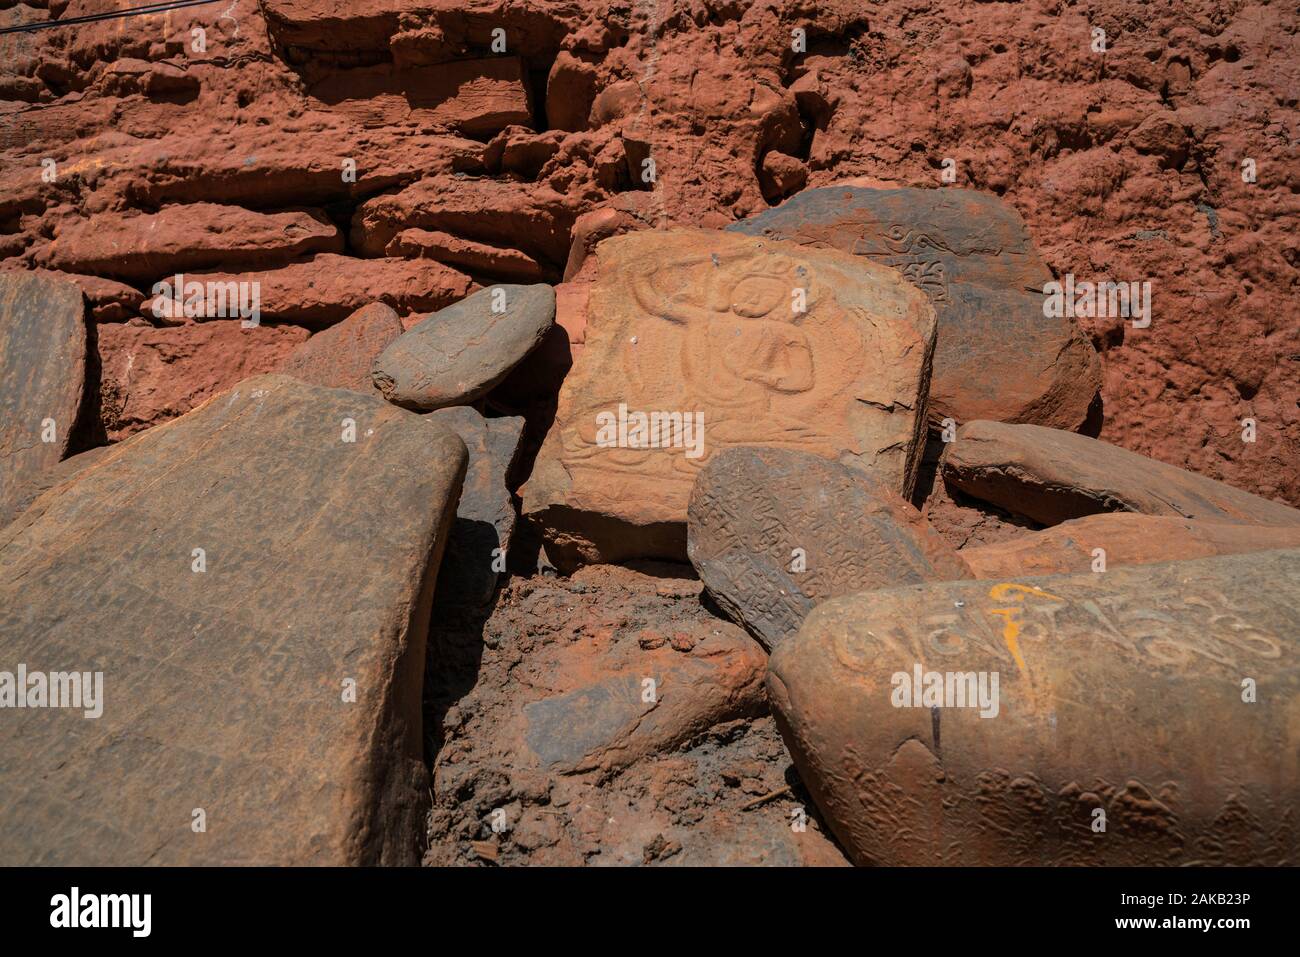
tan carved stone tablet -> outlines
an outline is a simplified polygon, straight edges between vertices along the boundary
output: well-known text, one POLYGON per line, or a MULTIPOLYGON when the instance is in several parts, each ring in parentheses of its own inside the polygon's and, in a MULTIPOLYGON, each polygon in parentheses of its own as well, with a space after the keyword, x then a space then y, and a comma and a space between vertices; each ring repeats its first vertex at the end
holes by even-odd
POLYGON ((769 694, 781 731, 805 784, 851 858, 861 865, 1279 865, 1296 861, 1300 840, 1293 818, 1300 801, 1297 735, 1300 731, 1300 605, 1300 550, 1283 550, 1066 575, 944 583, 894 588, 831 600, 814 608, 796 637, 778 646, 769 663, 769 694), (971 706, 981 687, 992 707, 971 706), (929 699, 909 693, 920 685, 937 692, 929 699), (944 677, 941 695, 930 674, 944 677))
POLYGON ((598 246, 599 267, 591 292, 585 347, 564 385, 556 417, 523 495, 525 512, 542 525, 552 559, 564 563, 650 557, 684 560, 686 507, 695 476, 716 450, 741 444, 803 450, 861 469, 900 494, 910 494, 919 460, 935 324, 933 309, 922 294, 892 270, 843 253, 715 232, 671 229, 614 237, 598 246))

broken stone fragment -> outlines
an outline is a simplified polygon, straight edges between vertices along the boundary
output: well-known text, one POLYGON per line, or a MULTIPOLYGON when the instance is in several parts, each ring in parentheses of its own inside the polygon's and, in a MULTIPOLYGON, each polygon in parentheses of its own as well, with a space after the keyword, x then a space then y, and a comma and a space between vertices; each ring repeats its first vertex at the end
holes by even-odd
POLYGON ((524 739, 534 761, 545 767, 567 770, 618 769, 679 746, 720 721, 760 714, 764 709, 763 692, 764 656, 738 628, 719 622, 712 635, 700 635, 688 652, 666 645, 647 651, 620 667, 612 661, 594 662, 597 678, 561 693, 524 706, 524 739))
POLYGON ((428 778, 423 759, 421 687, 433 581, 465 471, 466 451, 460 439, 435 424, 374 397, 272 375, 248 379, 189 414, 106 451, 92 465, 44 494, 0 534, 0 660, 50 672, 99 672, 103 680, 97 718, 70 707, 6 708, 0 726, 0 819, 24 824, 0 829, 0 859, 14 865, 332 865, 415 864, 428 804, 428 778), (206 831, 192 829, 202 813, 206 831))
POLYGON ((55 269, 104 276, 129 282, 151 281, 177 273, 206 268, 255 268, 317 252, 342 252, 343 236, 320 212, 300 211, 265 213, 208 202, 165 206, 156 213, 126 212, 100 212, 91 217, 72 221, 60 228, 55 241, 36 256, 40 265, 55 269))
MULTIPOLYGON (((341 321, 365 305, 381 301, 401 314, 432 311, 450 305, 477 287, 468 275, 436 261, 393 258, 357 258, 327 253, 272 269, 242 272, 193 272, 185 274, 186 281, 222 284, 239 283, 250 301, 255 289, 260 323, 290 323, 320 329, 341 321)), ((146 299, 141 310, 152 319, 151 299, 146 299)))
POLYGON ((777 648, 770 662, 768 685, 773 709, 802 779, 851 858, 859 865, 1279 865, 1295 859, 1300 847, 1291 819, 1300 797, 1295 759, 1300 695, 1300 614, 1293 598, 1300 586, 1300 551, 1288 550, 1114 569, 1103 574, 1014 578, 893 588, 827 601, 812 611, 797 637, 777 648))
POLYGON ((472 402, 491 389, 540 343, 555 319, 555 293, 549 285, 497 285, 484 289, 424 319, 388 346, 373 363, 373 382, 387 399, 405 407, 423 411, 472 402))
POLYGON ((545 270, 531 257, 519 250, 472 241, 440 231, 413 228, 402 231, 386 248, 390 254, 412 258, 421 257, 448 264, 473 274, 499 277, 505 280, 524 282, 535 282, 545 279, 545 270))
POLYGON ((947 481, 968 494, 1047 525, 1100 512, 1122 511, 1251 525, 1300 525, 1300 511, 1110 444, 1070 432, 1034 426, 976 420, 960 427, 943 455, 942 468, 947 481))
POLYGON ((713 457, 696 479, 688 510, 688 555, 710 594, 731 617, 743 625, 769 650, 794 636, 810 608, 829 598, 890 586, 966 578, 971 574, 957 553, 928 526, 914 507, 864 473, 814 455, 785 449, 741 447, 724 450, 713 457))

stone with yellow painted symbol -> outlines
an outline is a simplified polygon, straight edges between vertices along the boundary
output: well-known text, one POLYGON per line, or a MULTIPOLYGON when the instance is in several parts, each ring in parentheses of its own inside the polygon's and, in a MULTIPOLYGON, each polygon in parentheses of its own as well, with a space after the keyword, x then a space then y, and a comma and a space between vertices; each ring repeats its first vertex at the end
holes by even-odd
POLYGON ((1112 569, 1109 573, 982 581, 960 581, 894 588, 830 600, 813 609, 797 636, 776 648, 769 666, 769 694, 779 725, 804 782, 850 857, 860 864, 901 865, 1277 865, 1297 859, 1300 836, 1292 820, 1300 799, 1296 730, 1300 728, 1300 549, 1112 569))

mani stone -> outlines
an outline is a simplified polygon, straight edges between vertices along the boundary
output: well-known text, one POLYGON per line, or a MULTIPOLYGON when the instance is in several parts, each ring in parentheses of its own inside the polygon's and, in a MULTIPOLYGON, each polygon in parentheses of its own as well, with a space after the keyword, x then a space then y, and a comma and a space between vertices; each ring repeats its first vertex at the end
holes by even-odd
POLYGON ((374 392, 371 370, 375 358, 390 344, 403 334, 404 330, 396 312, 387 304, 376 302, 360 308, 343 321, 315 334, 286 358, 278 371, 307 382, 332 388, 341 388, 369 394, 374 392))
POLYGON ((728 227, 737 232, 846 251, 895 268, 930 299, 938 317, 938 333, 928 409, 932 424, 951 417, 959 423, 975 419, 1024 422, 1069 429, 1081 426, 1101 385, 1100 361, 1087 338, 1071 318, 1045 318, 1043 288, 1053 279, 1015 209, 994 196, 958 189, 875 189, 831 186, 801 192, 779 206, 728 227))
POLYGON ((1072 520, 1010 540, 961 550, 960 554, 977 578, 1074 573, 1115 567, 1289 548, 1300 548, 1300 525, 1267 527, 1190 520, 1178 517, 1140 515, 1133 513, 1104 513, 1072 520))
POLYGON ((712 454, 734 445, 759 445, 810 452, 866 472, 897 494, 910 495, 924 448, 925 402, 934 332, 934 313, 924 297, 892 270, 845 254, 719 232, 681 229, 620 235, 601 242, 587 309, 586 341, 560 391, 558 410, 523 494, 524 511, 542 530, 549 558, 562 568, 582 562, 617 562, 637 558, 685 559, 687 505, 696 475, 712 454))
POLYGON ((272 375, 250 378, 184 416, 120 444, 67 482, 48 491, 0 535, 0 663, 12 674, 19 663, 31 672, 103 672, 102 715, 87 719, 82 708, 5 708, 0 723, 0 820, 23 824, 0 829, 0 860, 16 865, 320 865, 415 864, 429 798, 422 748, 421 697, 426 635, 436 571, 465 470, 466 448, 456 435, 380 399, 272 375), (206 832, 191 830, 202 808, 206 832))
POLYGON ((457 406, 430 412, 428 418, 460 436, 469 452, 468 467, 455 519, 441 565, 437 586, 436 601, 479 608, 492 598, 518 516, 506 481, 519 453, 525 421, 522 417, 486 418, 471 407, 457 406))
POLYGON ((980 421, 962 425, 942 458, 943 475, 949 483, 969 495, 1046 525, 1101 512, 1125 511, 1151 515, 1251 525, 1300 525, 1300 511, 1110 444, 1070 432, 1033 426, 980 421))
POLYGON ((419 322, 385 349, 374 362, 373 382, 388 400, 402 406, 423 411, 472 402, 488 392, 540 343, 555 321, 555 293, 549 285, 498 285, 485 288, 419 322))
POLYGON ((74 283, 49 276, 15 271, 0 273, 0 516, 13 516, 19 507, 18 501, 29 482, 64 459, 77 426, 86 388, 87 334, 84 297, 74 283))
POLYGON ((827 601, 812 611, 797 637, 779 647, 770 660, 768 688, 777 721, 802 780, 851 859, 859 865, 1280 865, 1296 861, 1300 846, 1294 811, 1300 806, 1300 740, 1300 550, 1285 550, 1116 569, 1107 572, 901 587, 827 601), (993 707, 970 706, 981 686, 993 707))
POLYGON ((861 472, 808 453, 772 448, 740 447, 718 452, 696 478, 688 509, 688 555, 711 597, 734 619, 746 627, 769 651, 795 634, 811 607, 827 598, 892 586, 971 577, 961 558, 923 519, 914 507, 861 472))

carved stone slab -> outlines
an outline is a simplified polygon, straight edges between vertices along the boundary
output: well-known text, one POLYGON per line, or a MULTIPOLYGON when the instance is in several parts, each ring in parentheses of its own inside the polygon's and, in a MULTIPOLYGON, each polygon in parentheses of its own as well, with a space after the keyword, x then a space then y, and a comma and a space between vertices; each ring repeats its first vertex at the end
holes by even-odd
POLYGON ((608 238, 598 248, 598 272, 591 288, 585 344, 561 390, 558 411, 523 495, 525 513, 537 519, 547 538, 548 555, 559 564, 647 557, 684 559, 687 503, 695 476, 713 453, 733 445, 759 445, 805 451, 861 469, 899 493, 910 494, 923 445, 924 405, 934 327, 933 311, 923 297, 892 270, 843 254, 717 232, 671 229, 608 238))
POLYGON ((812 611, 797 637, 777 648, 770 661, 769 692, 785 742, 819 807, 855 863, 887 865, 1277 865, 1295 861, 1300 847, 1294 812, 1300 805, 1300 740, 1300 550, 1287 550, 1115 569, 1105 573, 948 583, 890 589, 827 601, 812 611), (997 675, 996 708, 963 707, 958 675, 969 675, 990 692, 997 675), (944 676, 941 696, 910 695, 919 670, 922 689, 933 687, 929 674, 944 676))
POLYGON ((695 482, 688 510, 688 554, 703 583, 719 605, 770 650, 796 633, 808 611, 820 600, 889 586, 965 578, 971 574, 957 553, 925 523, 917 509, 861 472, 811 454, 782 449, 744 447, 725 450, 714 456, 695 482))
POLYGON ((1034 426, 981 421, 964 424, 944 452, 942 464, 944 479, 968 494, 1047 525, 1100 512, 1126 511, 1207 521, 1259 525, 1300 525, 1300 510, 1242 491, 1226 484, 1086 436, 1034 426))
POLYGON ((32 672, 102 672, 101 714, 86 718, 84 707, 4 707, 0 715, 0 860, 12 865, 273 864, 277 865, 415 863, 429 797, 420 732, 425 641, 434 579, 465 469, 465 445, 449 431, 379 399, 272 375, 248 379, 192 412, 116 446, 67 482, 48 491, 0 534, 0 671, 12 692, 18 665, 32 672))
POLYGON ((15 515, 23 489, 66 456, 77 423, 85 389, 87 340, 84 296, 74 283, 49 276, 15 271, 0 273, 0 518, 15 515))
POLYGON ((1082 423, 1101 384, 1100 364, 1094 349, 1072 319, 1044 317, 1042 289, 1052 278, 1015 209, 993 196, 960 189, 873 189, 831 186, 801 192, 779 206, 727 228, 734 231, 849 252, 895 268, 928 296, 936 311, 939 325, 929 406, 930 421, 985 419, 1033 423, 1072 430, 1082 423))

